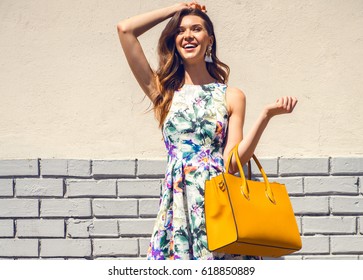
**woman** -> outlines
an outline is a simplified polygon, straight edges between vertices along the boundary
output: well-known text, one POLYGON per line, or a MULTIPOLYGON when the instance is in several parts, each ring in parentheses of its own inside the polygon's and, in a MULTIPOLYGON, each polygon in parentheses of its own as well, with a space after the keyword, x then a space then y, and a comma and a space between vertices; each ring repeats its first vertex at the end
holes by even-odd
MULTIPOLYGON (((245 114, 245 95, 241 90, 227 86, 229 68, 216 57, 217 44, 212 23, 206 14, 205 7, 193 2, 191 3, 180 3, 123 20, 117 26, 121 44, 132 71, 142 89, 152 102, 155 114, 162 131, 168 155, 168 165, 157 218, 152 235, 147 257, 149 259, 252 259, 257 257, 220 254, 208 251, 204 215, 204 182, 224 171, 224 164, 232 148, 239 142, 238 153, 242 164, 246 163, 251 157, 263 132, 269 121, 275 115, 292 112, 297 102, 296 98, 286 97, 278 99, 276 103, 266 106, 250 132, 243 138, 242 134, 245 114), (151 69, 137 38, 156 25, 171 17, 161 35, 158 46, 159 58, 159 68, 155 71, 151 69)), ((237 171, 235 158, 232 159, 230 173, 237 171)))

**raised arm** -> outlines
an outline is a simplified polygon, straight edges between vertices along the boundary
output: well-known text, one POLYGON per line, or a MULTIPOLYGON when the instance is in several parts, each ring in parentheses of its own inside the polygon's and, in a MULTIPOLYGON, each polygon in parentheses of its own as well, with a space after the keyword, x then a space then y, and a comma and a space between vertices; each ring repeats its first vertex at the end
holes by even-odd
POLYGON ((178 11, 189 7, 187 3, 179 3, 172 6, 164 8, 138 15, 132 17, 121 21, 117 25, 118 35, 124 52, 129 65, 136 79, 144 92, 151 100, 154 104, 156 88, 156 83, 155 74, 146 58, 145 54, 137 37, 141 35, 159 23, 174 15, 178 11))
MULTIPOLYGON (((234 146, 239 142, 238 152, 241 163, 244 164, 251 158, 264 131, 272 117, 281 114, 291 113, 296 105, 298 99, 288 96, 279 98, 276 103, 270 104, 265 107, 249 132, 244 138, 243 135, 243 127, 244 123, 246 102, 244 93, 238 89, 229 89, 227 94, 230 114, 227 141, 223 156, 226 164, 229 153, 234 146)), ((234 173, 238 171, 236 161, 234 157, 232 157, 230 172, 234 173)))

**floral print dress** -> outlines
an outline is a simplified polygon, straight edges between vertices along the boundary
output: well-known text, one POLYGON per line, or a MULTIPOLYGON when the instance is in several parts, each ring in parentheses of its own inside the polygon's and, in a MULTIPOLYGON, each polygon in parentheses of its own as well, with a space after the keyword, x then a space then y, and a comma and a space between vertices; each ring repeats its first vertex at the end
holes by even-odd
POLYGON ((206 181, 224 171, 223 152, 225 146, 228 121, 228 114, 225 96, 227 85, 219 83, 213 83, 204 85, 185 85, 174 93, 171 107, 162 129, 164 140, 168 154, 168 161, 164 184, 161 194, 159 210, 153 231, 149 248, 147 254, 147 259, 163 260, 167 259, 250 259, 254 257, 213 253, 208 250, 204 214, 204 185, 206 181))

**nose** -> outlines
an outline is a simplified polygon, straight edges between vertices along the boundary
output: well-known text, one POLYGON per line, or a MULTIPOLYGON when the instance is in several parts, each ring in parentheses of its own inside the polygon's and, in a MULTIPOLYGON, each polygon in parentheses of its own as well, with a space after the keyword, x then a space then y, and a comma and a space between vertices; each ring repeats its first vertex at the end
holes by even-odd
POLYGON ((188 40, 189 38, 189 40, 193 38, 192 32, 188 29, 184 32, 184 39, 188 40))

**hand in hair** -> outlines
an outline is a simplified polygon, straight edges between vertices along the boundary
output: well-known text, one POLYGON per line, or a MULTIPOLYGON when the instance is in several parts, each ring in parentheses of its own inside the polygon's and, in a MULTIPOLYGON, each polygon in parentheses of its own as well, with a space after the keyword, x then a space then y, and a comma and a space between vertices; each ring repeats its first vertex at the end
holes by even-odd
POLYGON ((198 9, 206 13, 207 12, 206 7, 205 5, 201 5, 199 4, 195 1, 194 1, 192 2, 191 2, 187 4, 189 8, 196 9, 198 9))

